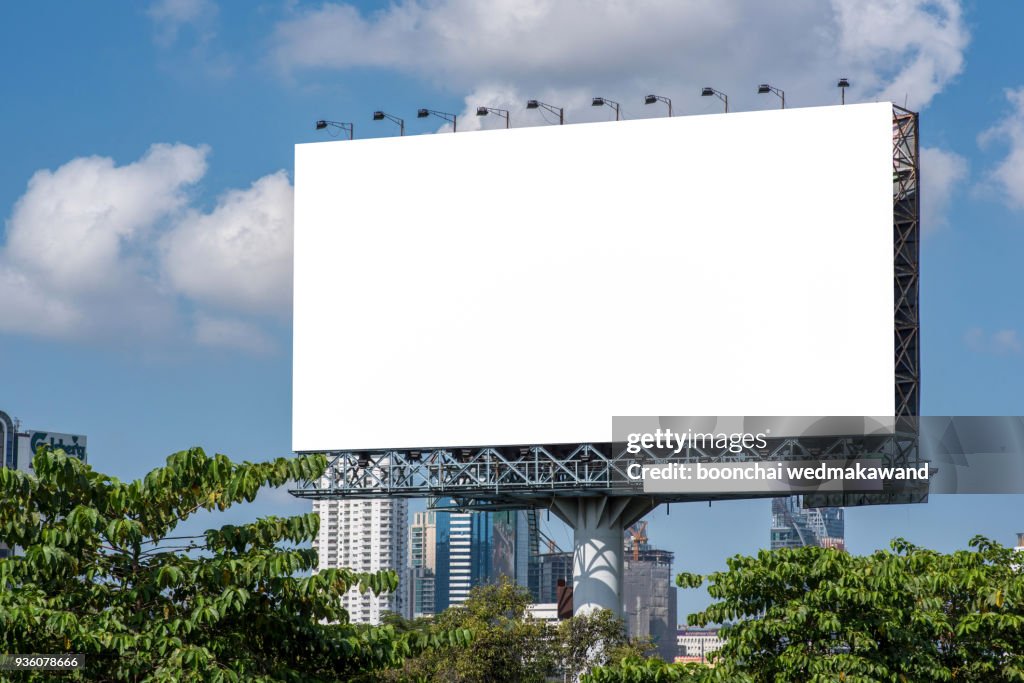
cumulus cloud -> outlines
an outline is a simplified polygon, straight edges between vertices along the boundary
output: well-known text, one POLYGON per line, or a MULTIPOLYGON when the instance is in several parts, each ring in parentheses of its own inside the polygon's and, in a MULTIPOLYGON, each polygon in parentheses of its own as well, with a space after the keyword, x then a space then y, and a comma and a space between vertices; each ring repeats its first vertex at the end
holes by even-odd
POLYGON ((71 303, 53 296, 22 270, 0 260, 0 291, 4 292, 0 300, 0 330, 31 333, 57 337, 71 334, 82 322, 84 318, 83 312, 71 303))
POLYGON ((963 20, 959 0, 831 0, 841 29, 839 33, 839 56, 852 66, 873 97, 923 109, 963 68, 965 50, 969 41, 969 34, 963 20))
POLYGON ((975 327, 969 329, 965 336, 965 342, 970 349, 976 352, 1001 355, 1012 354, 1018 354, 1024 351, 1024 343, 1016 329, 1004 329, 989 333, 981 328, 975 327))
MULTIPOLYGON (((612 118, 612 109, 589 106, 592 95, 620 101, 625 118, 665 115, 664 105, 644 106, 640 98, 650 92, 672 97, 676 114, 721 112, 721 101, 700 97, 700 87, 710 85, 728 94, 732 111, 779 106, 776 98, 756 94, 755 84, 766 81, 785 90, 789 106, 838 103, 837 77, 850 78, 847 102, 887 100, 916 109, 926 107, 962 70, 970 37, 959 0, 844 0, 765 3, 754 0, 701 0, 685 3, 656 0, 497 0, 482 5, 474 0, 401 0, 382 9, 366 13, 350 3, 328 3, 296 13, 276 27, 273 54, 279 66, 290 73, 308 68, 347 69, 365 67, 395 70, 428 79, 449 90, 465 92, 459 130, 502 127, 505 121, 496 116, 476 117, 479 104, 509 110, 515 127, 550 124, 556 117, 541 110, 525 110, 525 100, 535 98, 564 108, 569 123, 612 118)), ((967 176, 966 160, 954 153, 936 148, 923 149, 923 226, 928 230, 945 224, 951 193, 967 176)))
POLYGON ((980 135, 979 142, 983 147, 999 143, 1005 144, 1007 148, 1006 155, 991 173, 991 177, 1009 206, 1016 209, 1024 209, 1024 87, 1016 89, 1007 89, 1006 96, 1012 107, 1011 112, 993 126, 980 135))
POLYGON ((158 144, 151 147, 139 161, 118 168, 110 158, 96 157, 77 158, 52 171, 40 170, 31 177, 26 193, 16 202, 8 227, 7 258, 21 268, 33 273, 50 288, 62 291, 96 290, 120 285, 131 266, 125 258, 157 221, 183 206, 187 200, 186 190, 204 175, 208 150, 204 147, 158 144))
POLYGON ((291 290, 291 186, 283 171, 258 180, 248 189, 227 191, 212 211, 204 212, 194 206, 193 190, 205 175, 209 150, 204 146, 154 144, 139 160, 119 166, 109 157, 78 157, 55 169, 35 172, 6 223, 6 242, 0 249, 0 330, 74 340, 117 340, 127 343, 161 337, 176 343, 184 336, 183 308, 197 314, 193 337, 200 344, 261 352, 270 348, 264 335, 254 332, 254 323, 236 319, 236 314, 254 316, 280 311, 291 290))
MULTIPOLYGON (((347 3, 330 3, 297 13, 276 27, 274 57, 282 69, 375 67, 399 70, 435 80, 447 88, 471 92, 497 86, 525 92, 544 87, 559 93, 577 88, 616 99, 632 92, 636 100, 651 89, 679 99, 680 111, 704 111, 715 104, 699 98, 699 86, 710 85, 729 93, 738 108, 759 108, 776 104, 754 94, 754 85, 767 79, 787 91, 787 100, 795 105, 834 102, 836 77, 847 76, 854 82, 851 99, 888 99, 917 108, 926 106, 943 87, 960 73, 969 36, 957 0, 833 0, 830 4, 815 2, 762 3, 755 0, 702 0, 684 3, 654 0, 624 3, 613 0, 498 0, 484 4, 469 0, 403 0, 368 14, 347 3)), ((583 102, 572 112, 576 121, 596 116, 583 102)))
POLYGON ((921 182, 921 223, 923 231, 927 233, 948 225, 947 210, 954 194, 967 177, 968 165, 965 158, 955 153, 936 148, 920 148, 921 182))
MULTIPOLYGON (((785 90, 789 107, 838 103, 837 77, 850 78, 847 102, 886 100, 915 109, 925 108, 962 71, 970 37, 959 0, 844 0, 765 3, 754 0, 700 0, 684 3, 661 0, 497 0, 483 5, 473 0, 400 0, 380 10, 362 11, 354 4, 337 1, 298 11, 276 27, 273 55, 282 70, 376 68, 393 70, 428 79, 446 89, 465 94, 458 130, 503 127, 503 118, 474 115, 479 104, 508 110, 515 127, 553 123, 554 114, 525 109, 526 99, 538 99, 564 108, 569 123, 613 118, 611 108, 589 106, 593 95, 620 101, 624 117, 665 116, 665 105, 643 106, 641 97, 649 92, 671 97, 677 114, 721 112, 720 100, 700 97, 700 87, 709 85, 729 95, 731 111, 778 107, 777 98, 756 94, 756 84, 766 81, 785 90)), ((923 224, 925 231, 944 225, 951 197, 967 175, 966 159, 950 151, 922 148, 923 224)))
POLYGON ((286 312, 291 304, 293 190, 284 170, 257 180, 246 190, 232 190, 224 194, 210 213, 191 210, 164 240, 162 246, 163 268, 172 286, 194 300, 219 307, 260 313, 286 312))
POLYGON ((272 351, 275 347, 273 341, 258 327, 252 324, 241 320, 228 318, 217 318, 205 314, 201 314, 196 317, 194 328, 195 340, 203 346, 233 350, 237 349, 256 354, 263 354, 272 351))
POLYGON ((151 282, 151 242, 160 222, 186 205, 189 189, 206 173, 206 147, 155 144, 137 161, 120 167, 106 157, 79 157, 52 171, 43 169, 33 175, 7 222, 7 241, 0 253, 0 279, 11 296, 0 297, 0 329, 54 336, 78 336, 117 335, 134 326, 138 333, 164 334, 172 306, 151 282))

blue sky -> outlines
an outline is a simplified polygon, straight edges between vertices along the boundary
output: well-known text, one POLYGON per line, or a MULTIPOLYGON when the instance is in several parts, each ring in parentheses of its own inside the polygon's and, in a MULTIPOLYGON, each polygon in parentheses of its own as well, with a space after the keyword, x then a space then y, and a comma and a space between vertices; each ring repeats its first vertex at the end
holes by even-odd
MULTIPOLYGON (((1014 2, 840 0, 797 3, 766 9, 758 2, 608 2, 439 0, 417 3, 217 3, 212 0, 162 0, 153 4, 7 3, 0 11, 0 141, 4 162, 0 167, 0 407, 30 427, 88 434, 92 465, 125 479, 142 475, 173 451, 196 444, 243 460, 285 455, 290 449, 290 297, 292 145, 324 138, 311 127, 316 118, 355 122, 358 138, 395 135, 394 125, 369 119, 375 108, 406 118, 408 134, 437 132, 439 119, 416 120, 419 106, 460 113, 460 129, 501 124, 469 115, 478 103, 510 109, 514 125, 545 125, 522 105, 530 97, 565 106, 569 123, 607 119, 613 111, 588 105, 594 94, 617 99, 628 118, 663 114, 640 103, 648 91, 670 96, 679 115, 718 112, 719 100, 699 97, 700 85, 728 92, 732 111, 774 108, 777 99, 755 94, 760 81, 783 88, 790 107, 836 103, 836 77, 850 77, 847 102, 891 100, 921 111, 925 237, 922 252, 922 350, 924 414, 1024 414, 1024 310, 1019 304, 1024 277, 1024 85, 1017 42, 1024 6, 1014 2)), ((947 551, 962 546, 977 532, 1009 544, 1024 525, 1024 496, 947 496, 922 506, 849 510, 847 518, 848 547, 864 553, 899 535, 947 551)), ((652 514, 651 538, 677 553, 677 569, 704 571, 722 567, 729 554, 754 552, 768 542, 767 502, 676 506, 652 514)), ((226 518, 305 511, 309 506, 274 491, 226 518)), ((680 595, 684 613, 706 598, 680 595)), ((551 534, 566 547, 570 536, 556 527, 551 534)))

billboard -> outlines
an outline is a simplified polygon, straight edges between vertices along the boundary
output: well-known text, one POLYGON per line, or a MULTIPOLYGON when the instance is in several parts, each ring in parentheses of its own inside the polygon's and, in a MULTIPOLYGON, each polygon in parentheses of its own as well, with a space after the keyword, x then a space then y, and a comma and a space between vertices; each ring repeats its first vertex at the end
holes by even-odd
POLYGON ((88 463, 87 450, 87 439, 86 435, 80 435, 34 430, 29 430, 19 434, 19 457, 23 464, 22 469, 30 469, 33 456, 40 445, 49 445, 54 450, 63 450, 66 455, 77 458, 83 462, 88 463))
POLYGON ((892 107, 879 103, 297 145, 296 149, 293 415, 294 451, 441 448, 610 442, 613 415, 894 415, 894 383, 892 107))

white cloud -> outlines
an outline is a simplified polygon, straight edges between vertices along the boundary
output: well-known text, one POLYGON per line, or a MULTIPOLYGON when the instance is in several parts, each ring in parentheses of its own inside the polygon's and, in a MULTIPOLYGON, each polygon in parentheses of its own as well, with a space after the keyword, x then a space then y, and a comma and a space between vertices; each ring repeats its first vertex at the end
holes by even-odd
POLYGON ((967 177, 968 165, 965 158, 955 153, 936 148, 923 148, 920 151, 921 183, 921 223, 923 231, 927 233, 948 225, 947 211, 953 195, 967 177))
POLYGON ((152 146, 138 161, 119 167, 109 157, 76 158, 53 171, 41 170, 33 175, 7 222, 7 241, 0 253, 0 279, 4 284, 5 297, 0 297, 0 328, 49 336, 90 338, 99 336, 116 337, 133 328, 135 337, 166 333, 174 308, 152 282, 150 250, 158 224, 187 204, 189 188, 205 174, 207 148, 161 144, 152 146))
POLYGON ((223 308, 261 313, 288 312, 291 303, 293 190, 284 170, 257 180, 247 190, 232 190, 224 194, 210 214, 191 210, 163 241, 163 268, 173 288, 201 303, 223 308))
POLYGON ((11 263, 38 276, 46 288, 74 293, 120 285, 130 267, 125 258, 159 220, 183 206, 187 200, 186 190, 205 174, 208 148, 159 144, 151 147, 140 160, 118 168, 110 158, 98 157, 77 158, 52 171, 40 170, 31 177, 26 192, 16 203, 8 225, 8 240, 5 256, 11 263))
MULTIPOLYGON (((786 90, 787 106, 838 103, 837 77, 848 77, 852 83, 846 101, 890 100, 914 108, 923 108, 962 71, 969 35, 958 0, 844 0, 765 3, 754 0, 705 0, 684 3, 667 0, 498 0, 483 5, 473 0, 400 0, 384 9, 365 13, 348 3, 329 3, 295 14, 276 28, 274 56, 282 69, 377 67, 429 78, 446 88, 467 93, 459 117, 459 131, 504 126, 499 116, 476 117, 478 104, 509 110, 514 127, 555 122, 554 114, 524 108, 530 97, 563 107, 569 123, 613 118, 612 109, 590 107, 591 96, 601 95, 620 102, 625 117, 665 116, 665 105, 643 106, 641 97, 649 92, 672 97, 676 114, 721 112, 720 100, 700 97, 700 87, 710 84, 729 95, 731 111, 779 106, 776 97, 756 94, 756 84, 766 81, 786 90)), ((950 151, 922 148, 922 225, 926 231, 944 225, 952 194, 967 175, 966 159, 950 151)))
MULTIPOLYGON (((969 39, 958 1, 946 0, 833 0, 830 4, 809 1, 766 3, 750 0, 705 0, 683 3, 666 0, 638 0, 626 3, 615 0, 498 0, 483 4, 472 0, 400 1, 384 9, 364 14, 348 3, 330 3, 299 13, 277 27, 274 56, 282 69, 380 67, 428 77, 448 88, 470 92, 500 85, 537 97, 538 88, 561 94, 576 88, 622 101, 629 109, 642 110, 639 99, 650 90, 675 98, 680 113, 716 110, 720 103, 699 99, 699 86, 711 85, 728 93, 736 110, 775 106, 776 100, 754 94, 756 84, 767 80, 787 91, 787 102, 796 105, 836 101, 836 77, 849 77, 853 83, 850 100, 891 99, 920 109, 963 69, 963 53, 969 39)), ((572 108, 572 121, 600 117, 588 108, 589 99, 574 103, 564 98, 558 103, 572 108)))
POLYGON ((1009 329, 997 331, 993 335, 992 340, 994 349, 998 352, 1005 353, 1020 353, 1023 349, 1021 340, 1016 330, 1009 329))
POLYGON ((1016 89, 1008 89, 1005 96, 1014 108, 1009 114, 993 126, 981 134, 978 142, 985 147, 995 142, 1004 142, 1007 146, 1007 154, 991 173, 991 177, 1009 206, 1016 209, 1024 209, 1024 87, 1016 89))
POLYGON ((211 0, 158 0, 151 4, 147 12, 156 29, 156 39, 159 44, 166 47, 171 45, 177 41, 181 29, 187 26, 199 26, 208 25, 217 14, 218 8, 211 0))
POLYGON ((272 351, 275 347, 273 341, 258 327, 242 320, 222 318, 215 318, 205 314, 201 314, 196 317, 194 330, 196 342, 204 346, 216 348, 237 349, 256 354, 263 354, 272 351))
POLYGON ((842 28, 839 34, 840 56, 854 67, 870 92, 874 91, 877 98, 903 105, 905 100, 911 108, 923 108, 964 68, 964 51, 969 41, 969 34, 963 22, 959 0, 832 0, 838 22, 842 28))
POLYGON ((1000 355, 1013 354, 1018 354, 1024 351, 1024 342, 1017 331, 1012 329, 999 330, 990 334, 977 327, 969 329, 965 335, 965 342, 970 349, 977 352, 1000 355))
POLYGON ((0 249, 0 330, 77 341, 113 341, 130 344, 143 340, 177 343, 186 336, 180 310, 190 307, 196 316, 193 340, 207 346, 230 346, 257 353, 273 347, 257 324, 261 315, 286 310, 291 280, 291 187, 283 171, 260 179, 247 189, 228 191, 208 214, 191 205, 191 192, 206 173, 208 149, 204 146, 155 144, 138 160, 118 167, 109 157, 76 158, 56 169, 35 172, 6 223, 6 242, 0 249), (257 319, 249 321, 235 317, 239 314, 257 319))
POLYGON ((193 81, 199 76, 214 80, 223 80, 234 75, 236 66, 230 54, 217 46, 217 36, 219 8, 214 0, 157 0, 150 5, 147 11, 154 30, 154 42, 163 50, 157 60, 162 69, 182 80, 193 81))
POLYGON ((84 315, 77 307, 50 295, 22 271, 4 262, 0 262, 0 292, 4 292, 0 299, 0 330, 35 333, 44 336, 61 336, 71 333, 82 323, 84 315))

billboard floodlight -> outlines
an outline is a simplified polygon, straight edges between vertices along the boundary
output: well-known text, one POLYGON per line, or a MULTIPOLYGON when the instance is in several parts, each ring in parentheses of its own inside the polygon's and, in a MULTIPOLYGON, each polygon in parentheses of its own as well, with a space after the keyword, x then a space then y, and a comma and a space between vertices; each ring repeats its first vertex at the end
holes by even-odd
POLYGON ((400 136, 404 136, 404 120, 379 110, 373 113, 373 120, 376 121, 387 119, 399 125, 400 129, 400 136))
POLYGON ((650 94, 645 97, 644 102, 646 104, 653 104, 659 101, 666 103, 668 107, 669 113, 669 117, 672 117, 672 103, 671 99, 666 97, 650 94))
POLYGON ((510 119, 508 110, 501 109, 483 106, 478 106, 476 112, 477 116, 485 116, 491 113, 493 113, 505 119, 506 123, 506 128, 510 128, 510 119))
POLYGON ((457 115, 424 108, 420 108, 417 112, 417 118, 425 118, 431 115, 437 116, 450 122, 453 124, 453 132, 457 132, 457 115))
POLYGON ((620 107, 619 103, 609 99, 601 97, 594 97, 592 100, 592 106, 602 106, 606 105, 613 108, 616 114, 616 121, 620 120, 620 107))
POLYGON ((781 108, 785 110, 785 93, 780 89, 774 87, 769 84, 762 84, 758 86, 758 94, 764 94, 775 93, 781 100, 781 108))
POLYGON ((711 87, 703 87, 701 93, 702 96, 716 96, 724 102, 725 108, 725 113, 728 113, 728 96, 721 92, 711 87))
POLYGON ((546 110, 559 116, 559 125, 564 124, 564 109, 560 107, 555 107, 535 99, 527 100, 526 109, 536 109, 540 108, 546 110))
POLYGON ((840 78, 836 86, 841 89, 841 104, 845 104, 845 89, 850 87, 850 81, 844 77, 840 78))
MULTIPOLYGON (((343 131, 347 132, 350 140, 354 138, 354 124, 348 123, 325 120, 317 120, 315 123, 315 130, 327 130, 331 127, 339 128, 343 131)), ((333 135, 332 137, 337 137, 337 135, 333 135)))

